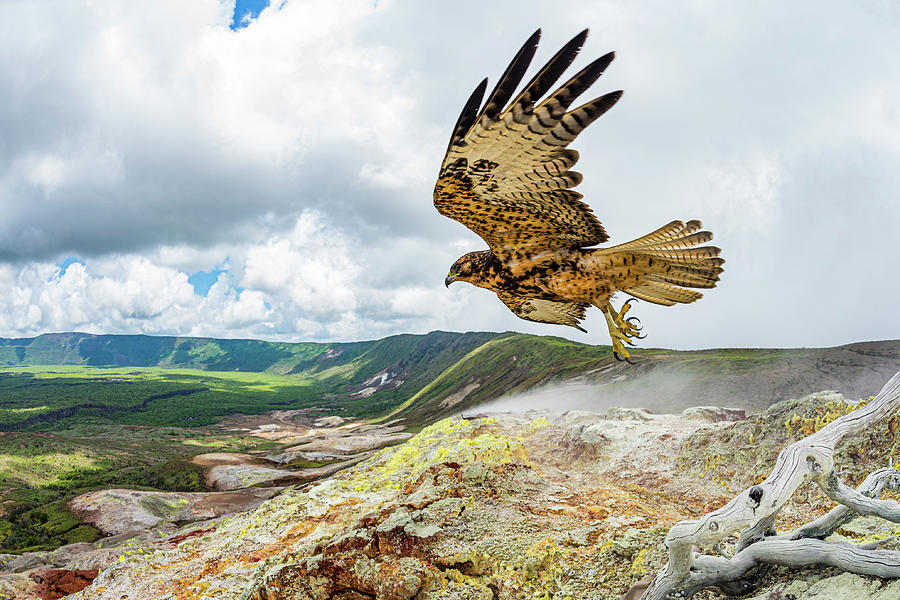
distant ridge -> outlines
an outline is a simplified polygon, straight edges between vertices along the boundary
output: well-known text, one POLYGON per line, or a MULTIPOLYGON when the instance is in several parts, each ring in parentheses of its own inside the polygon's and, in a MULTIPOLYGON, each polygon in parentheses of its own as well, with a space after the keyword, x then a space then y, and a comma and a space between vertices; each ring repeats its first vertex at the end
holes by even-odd
POLYGON ((284 359, 294 360, 316 355, 326 350, 333 345, 313 343, 283 343, 246 339, 227 339, 138 335, 99 335, 76 332, 43 334, 32 338, 0 338, 0 365, 59 365, 177 367, 219 370, 267 371, 278 370, 279 362, 284 359))
POLYGON ((835 389, 852 398, 872 394, 900 368, 900 340, 859 343, 820 349, 720 349, 693 351, 647 349, 635 351, 637 366, 615 362, 608 346, 590 346, 555 337, 483 332, 460 333, 437 331, 422 335, 402 334, 377 340, 345 343, 269 342, 259 340, 72 333, 50 333, 31 338, 0 338, 0 370, 9 371, 17 367, 47 365, 122 366, 261 372, 301 376, 328 391, 328 396, 365 400, 375 414, 406 418, 408 422, 425 423, 499 398, 549 385, 577 383, 589 406, 599 410, 611 404, 644 406, 655 411, 675 411, 698 404, 720 404, 760 411, 777 401, 825 389, 835 389))

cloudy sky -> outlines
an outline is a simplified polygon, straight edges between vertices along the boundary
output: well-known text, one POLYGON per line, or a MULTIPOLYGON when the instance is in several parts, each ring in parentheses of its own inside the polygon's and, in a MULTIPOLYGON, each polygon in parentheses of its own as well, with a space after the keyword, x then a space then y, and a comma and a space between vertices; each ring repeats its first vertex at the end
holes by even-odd
POLYGON ((863 340, 900 338, 900 196, 900 6, 888 0, 849 2, 591 1, 548 2, 291 0, 271 5, 213 0, 130 2, 34 2, 6 1, 0 21, 0 336, 15 337, 57 331, 194 335, 282 340, 351 340, 434 330, 517 330, 608 344, 602 315, 592 310, 586 333, 518 320, 490 293, 461 283, 445 290, 442 278, 459 254, 484 246, 474 234, 435 212, 430 194, 451 127, 471 90, 485 74, 495 81, 519 46, 537 26, 545 31, 536 61, 545 60, 578 31, 589 26, 592 33, 575 68, 613 49, 618 57, 594 88, 596 95, 624 88, 624 98, 577 140, 583 193, 618 244, 675 219, 701 218, 728 259, 720 286, 695 305, 663 308, 640 303, 635 310, 649 332, 648 345, 682 348, 734 346, 825 346, 863 340))

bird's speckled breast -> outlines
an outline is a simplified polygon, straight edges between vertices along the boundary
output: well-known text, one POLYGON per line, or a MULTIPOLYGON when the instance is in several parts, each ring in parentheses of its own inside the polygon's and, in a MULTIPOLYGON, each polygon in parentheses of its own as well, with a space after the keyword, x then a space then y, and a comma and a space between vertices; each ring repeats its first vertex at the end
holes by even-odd
POLYGON ((477 266, 476 275, 471 282, 477 286, 497 292, 502 291, 525 297, 556 299, 593 303, 599 294, 602 298, 611 295, 609 282, 598 280, 596 272, 589 272, 585 267, 582 260, 584 252, 576 249, 555 252, 551 255, 544 253, 538 260, 530 259, 524 264, 516 264, 515 272, 522 275, 514 275, 511 269, 490 253, 486 253, 484 261, 477 266))

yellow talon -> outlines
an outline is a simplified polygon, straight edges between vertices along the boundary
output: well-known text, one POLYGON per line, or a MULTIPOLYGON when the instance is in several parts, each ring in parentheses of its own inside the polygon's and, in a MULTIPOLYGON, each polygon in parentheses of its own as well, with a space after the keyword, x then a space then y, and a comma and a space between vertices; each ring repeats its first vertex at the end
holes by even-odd
POLYGON ((625 315, 631 307, 629 299, 622 307, 620 311, 615 311, 611 304, 607 304, 603 312, 606 318, 612 342, 613 354, 620 355, 629 362, 630 355, 625 348, 625 343, 633 346, 632 338, 640 338, 639 330, 635 325, 624 318, 625 315))
POLYGON ((627 361, 630 357, 629 353, 622 342, 618 339, 612 339, 612 346, 614 353, 623 357, 627 361))

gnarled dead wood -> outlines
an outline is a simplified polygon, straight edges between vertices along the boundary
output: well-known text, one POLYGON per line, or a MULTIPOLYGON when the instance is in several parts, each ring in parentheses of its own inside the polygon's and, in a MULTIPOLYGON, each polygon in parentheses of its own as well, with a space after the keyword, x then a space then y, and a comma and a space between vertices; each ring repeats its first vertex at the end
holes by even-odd
POLYGON ((840 526, 859 514, 874 515, 895 522, 900 522, 900 503, 878 498, 883 490, 900 488, 900 472, 892 468, 876 470, 855 490, 842 483, 834 472, 833 455, 836 444, 845 437, 858 435, 895 414, 900 408, 900 373, 897 373, 867 405, 837 419, 817 432, 786 447, 778 456, 774 469, 766 480, 743 491, 725 506, 696 520, 680 522, 671 528, 666 539, 670 560, 643 595, 642 600, 663 600, 688 598, 701 589, 716 586, 731 593, 742 592, 748 584, 742 577, 752 568, 760 564, 773 564, 797 567, 819 564, 837 567, 849 572, 889 578, 900 578, 900 552, 877 550, 877 544, 859 545, 822 541, 840 526), (775 518, 797 489, 809 481, 817 483, 824 493, 841 504, 826 515, 790 533, 777 535, 774 529, 775 518), (714 547, 727 537, 739 535, 735 554, 731 558, 695 554, 694 546, 714 547))

